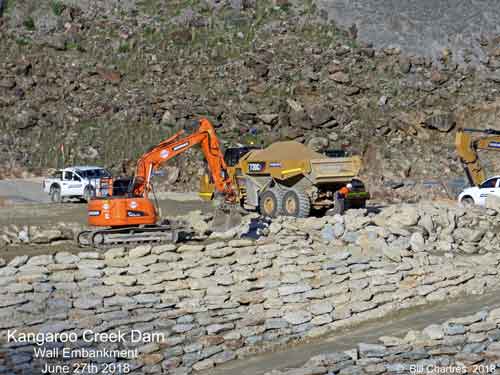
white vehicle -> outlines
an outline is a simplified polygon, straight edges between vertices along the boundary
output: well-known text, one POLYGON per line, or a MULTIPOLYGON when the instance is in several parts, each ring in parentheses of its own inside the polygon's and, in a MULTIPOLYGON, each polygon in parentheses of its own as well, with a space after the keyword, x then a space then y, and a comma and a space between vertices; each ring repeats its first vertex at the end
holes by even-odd
POLYGON ((106 178, 110 178, 111 174, 104 168, 95 166, 77 166, 58 170, 51 176, 43 181, 43 191, 49 194, 52 202, 56 203, 60 202, 65 198, 76 198, 87 201, 96 195, 96 191, 100 186, 101 179, 106 178))
POLYGON ((469 205, 473 204, 481 206, 485 206, 488 195, 495 195, 500 197, 500 176, 495 176, 486 180, 479 186, 470 187, 465 189, 458 197, 459 202, 465 205, 469 205))

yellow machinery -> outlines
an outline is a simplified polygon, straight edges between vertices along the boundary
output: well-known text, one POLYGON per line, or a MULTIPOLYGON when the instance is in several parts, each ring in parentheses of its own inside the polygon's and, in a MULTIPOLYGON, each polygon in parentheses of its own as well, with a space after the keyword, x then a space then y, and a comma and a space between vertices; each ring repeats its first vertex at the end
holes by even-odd
MULTIPOLYGON (((301 217, 308 217, 312 209, 322 210, 334 208, 340 213, 347 207, 364 207, 369 195, 365 190, 364 184, 357 178, 362 165, 361 157, 357 156, 331 158, 311 150, 302 144, 293 141, 275 143, 264 149, 242 150, 234 153, 239 156, 233 160, 226 160, 228 171, 238 191, 240 203, 243 207, 250 209, 259 209, 261 213, 267 216, 276 216, 281 215, 301 217), (350 188, 348 195, 344 196, 340 205, 338 191, 349 184, 350 188)), ((208 174, 201 177, 200 188, 200 197, 206 200, 211 200, 214 196, 214 188, 208 174)))
POLYGON ((479 159, 478 150, 500 151, 500 131, 492 129, 486 129, 482 130, 478 129, 462 128, 457 130, 455 142, 456 149, 465 171, 470 184, 473 186, 478 186, 487 179, 486 173, 479 159), (479 137, 474 137, 474 133, 483 135, 479 137))

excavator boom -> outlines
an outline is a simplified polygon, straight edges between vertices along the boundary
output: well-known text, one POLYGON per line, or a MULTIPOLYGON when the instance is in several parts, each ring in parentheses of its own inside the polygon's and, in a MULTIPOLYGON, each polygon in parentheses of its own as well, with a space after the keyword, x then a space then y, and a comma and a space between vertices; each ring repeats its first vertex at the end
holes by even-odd
POLYGON ((500 131, 492 129, 483 129, 485 130, 476 129, 462 128, 457 130, 455 142, 456 149, 465 171, 470 184, 474 186, 478 186, 488 178, 478 156, 478 150, 500 151, 500 131), (478 137, 474 137, 473 134, 481 134, 482 136, 478 137))
POLYGON ((178 133, 154 147, 143 155, 138 161, 135 174, 132 191, 134 196, 146 196, 151 189, 151 178, 153 171, 169 160, 186 151, 195 145, 200 144, 203 153, 207 161, 209 170, 215 183, 216 189, 224 195, 227 201, 233 202, 236 198, 236 194, 232 186, 232 181, 228 177, 227 168, 214 127, 207 119, 201 119, 198 131, 186 137, 179 139, 182 132, 178 133))

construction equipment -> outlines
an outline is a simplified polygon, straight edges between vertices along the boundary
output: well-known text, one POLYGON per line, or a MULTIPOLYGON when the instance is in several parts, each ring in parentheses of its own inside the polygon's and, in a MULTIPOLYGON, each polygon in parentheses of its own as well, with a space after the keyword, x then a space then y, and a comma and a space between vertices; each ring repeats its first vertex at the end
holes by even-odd
POLYGON ((500 151, 500 131, 492 129, 482 129, 461 128, 457 130, 455 142, 456 151, 463 165, 466 175, 471 186, 480 186, 487 178, 486 173, 479 159, 478 150, 500 151), (475 138, 473 134, 481 134, 482 136, 475 138))
MULTIPOLYGON (((90 200, 88 206, 88 225, 102 228, 81 232, 78 237, 78 242, 83 245, 102 246, 113 244, 122 244, 150 242, 176 241, 179 228, 173 226, 169 223, 157 224, 159 216, 156 198, 154 202, 148 198, 149 193, 155 194, 151 180, 154 172, 164 163, 189 149, 195 145, 199 144, 207 162, 211 177, 214 182, 215 190, 223 196, 225 207, 231 207, 237 200, 237 195, 227 169, 214 128, 207 119, 201 119, 198 130, 190 135, 180 139, 183 130, 163 141, 149 150, 138 160, 134 177, 130 184, 126 194, 117 195, 115 189, 107 197, 96 197, 90 200)), ((238 224, 232 214, 233 225, 238 224)))
MULTIPOLYGON (((238 192, 238 199, 241 205, 248 209, 258 209, 263 215, 272 217, 282 215, 300 217, 306 217, 310 215, 312 209, 323 210, 334 208, 340 214, 344 208, 355 208, 364 207, 369 196, 363 184, 357 177, 362 165, 361 157, 356 156, 331 158, 313 151, 298 142, 289 141, 274 143, 265 149, 257 150, 251 150, 242 154, 238 162, 229 169, 230 177, 238 192), (350 183, 352 187, 345 197, 335 193, 340 189, 350 183)), ((201 177, 200 186, 200 196, 206 200, 211 200, 216 189, 207 173, 201 177)))

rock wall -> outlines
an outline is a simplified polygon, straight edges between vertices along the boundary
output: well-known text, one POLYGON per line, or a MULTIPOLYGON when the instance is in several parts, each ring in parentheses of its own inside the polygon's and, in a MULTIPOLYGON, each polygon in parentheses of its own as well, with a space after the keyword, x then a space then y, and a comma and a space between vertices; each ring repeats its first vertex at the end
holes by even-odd
POLYGON ((500 13, 496 2, 492 0, 466 1, 447 0, 443 1, 425 0, 416 1, 410 0, 319 0, 319 6, 327 11, 330 17, 341 25, 348 27, 355 23, 358 36, 362 39, 373 42, 377 47, 397 46, 405 52, 422 56, 441 57, 445 48, 450 48, 459 61, 464 61, 484 62, 488 59, 479 42, 487 36, 496 35, 498 31, 498 23, 500 19, 500 13))
POLYGON ((45 225, 41 226, 33 225, 17 225, 13 224, 6 226, 0 227, 0 249, 7 246, 12 245, 14 246, 13 251, 15 251, 15 246, 22 244, 30 244, 34 245, 47 244, 51 244, 53 245, 66 243, 68 241, 74 241, 78 233, 83 229, 83 225, 76 223, 61 223, 57 225, 45 225))
MULTIPOLYGON (((269 226, 267 235, 258 240, 240 239, 174 245, 142 246, 131 249, 114 248, 104 252, 61 253, 33 257, 19 256, 8 263, 0 261, 0 370, 38 371, 42 361, 34 359, 33 344, 9 340, 9 332, 58 333, 76 333, 79 337, 75 344, 47 344, 48 348, 58 347, 83 348, 90 350, 138 350, 134 355, 93 360, 101 369, 110 362, 129 365, 139 373, 164 373, 187 374, 194 370, 209 369, 222 363, 295 342, 322 336, 342 327, 350 326, 406 308, 467 294, 479 294, 498 285, 498 269, 500 260, 495 233, 489 231, 498 225, 500 220, 494 211, 474 211, 443 205, 431 207, 404 205, 388 208, 377 214, 355 209, 345 216, 305 219, 279 218, 269 226), (101 333, 124 333, 125 341, 117 343, 89 343, 81 339, 86 330, 101 333), (152 333, 163 336, 161 340, 131 342, 133 332, 152 333)), ((42 362, 62 363, 62 358, 42 362)))
POLYGON ((500 345, 499 338, 500 308, 489 311, 480 311, 474 315, 452 319, 441 325, 430 325, 422 331, 409 331, 405 338, 389 337, 382 337, 378 340, 382 343, 372 344, 360 343, 357 347, 345 352, 337 352, 322 354, 311 358, 302 368, 282 371, 271 371, 265 375, 330 374, 348 375, 357 374, 388 374, 401 373, 424 374, 470 374, 476 373, 481 374, 496 373, 500 357, 500 345))

